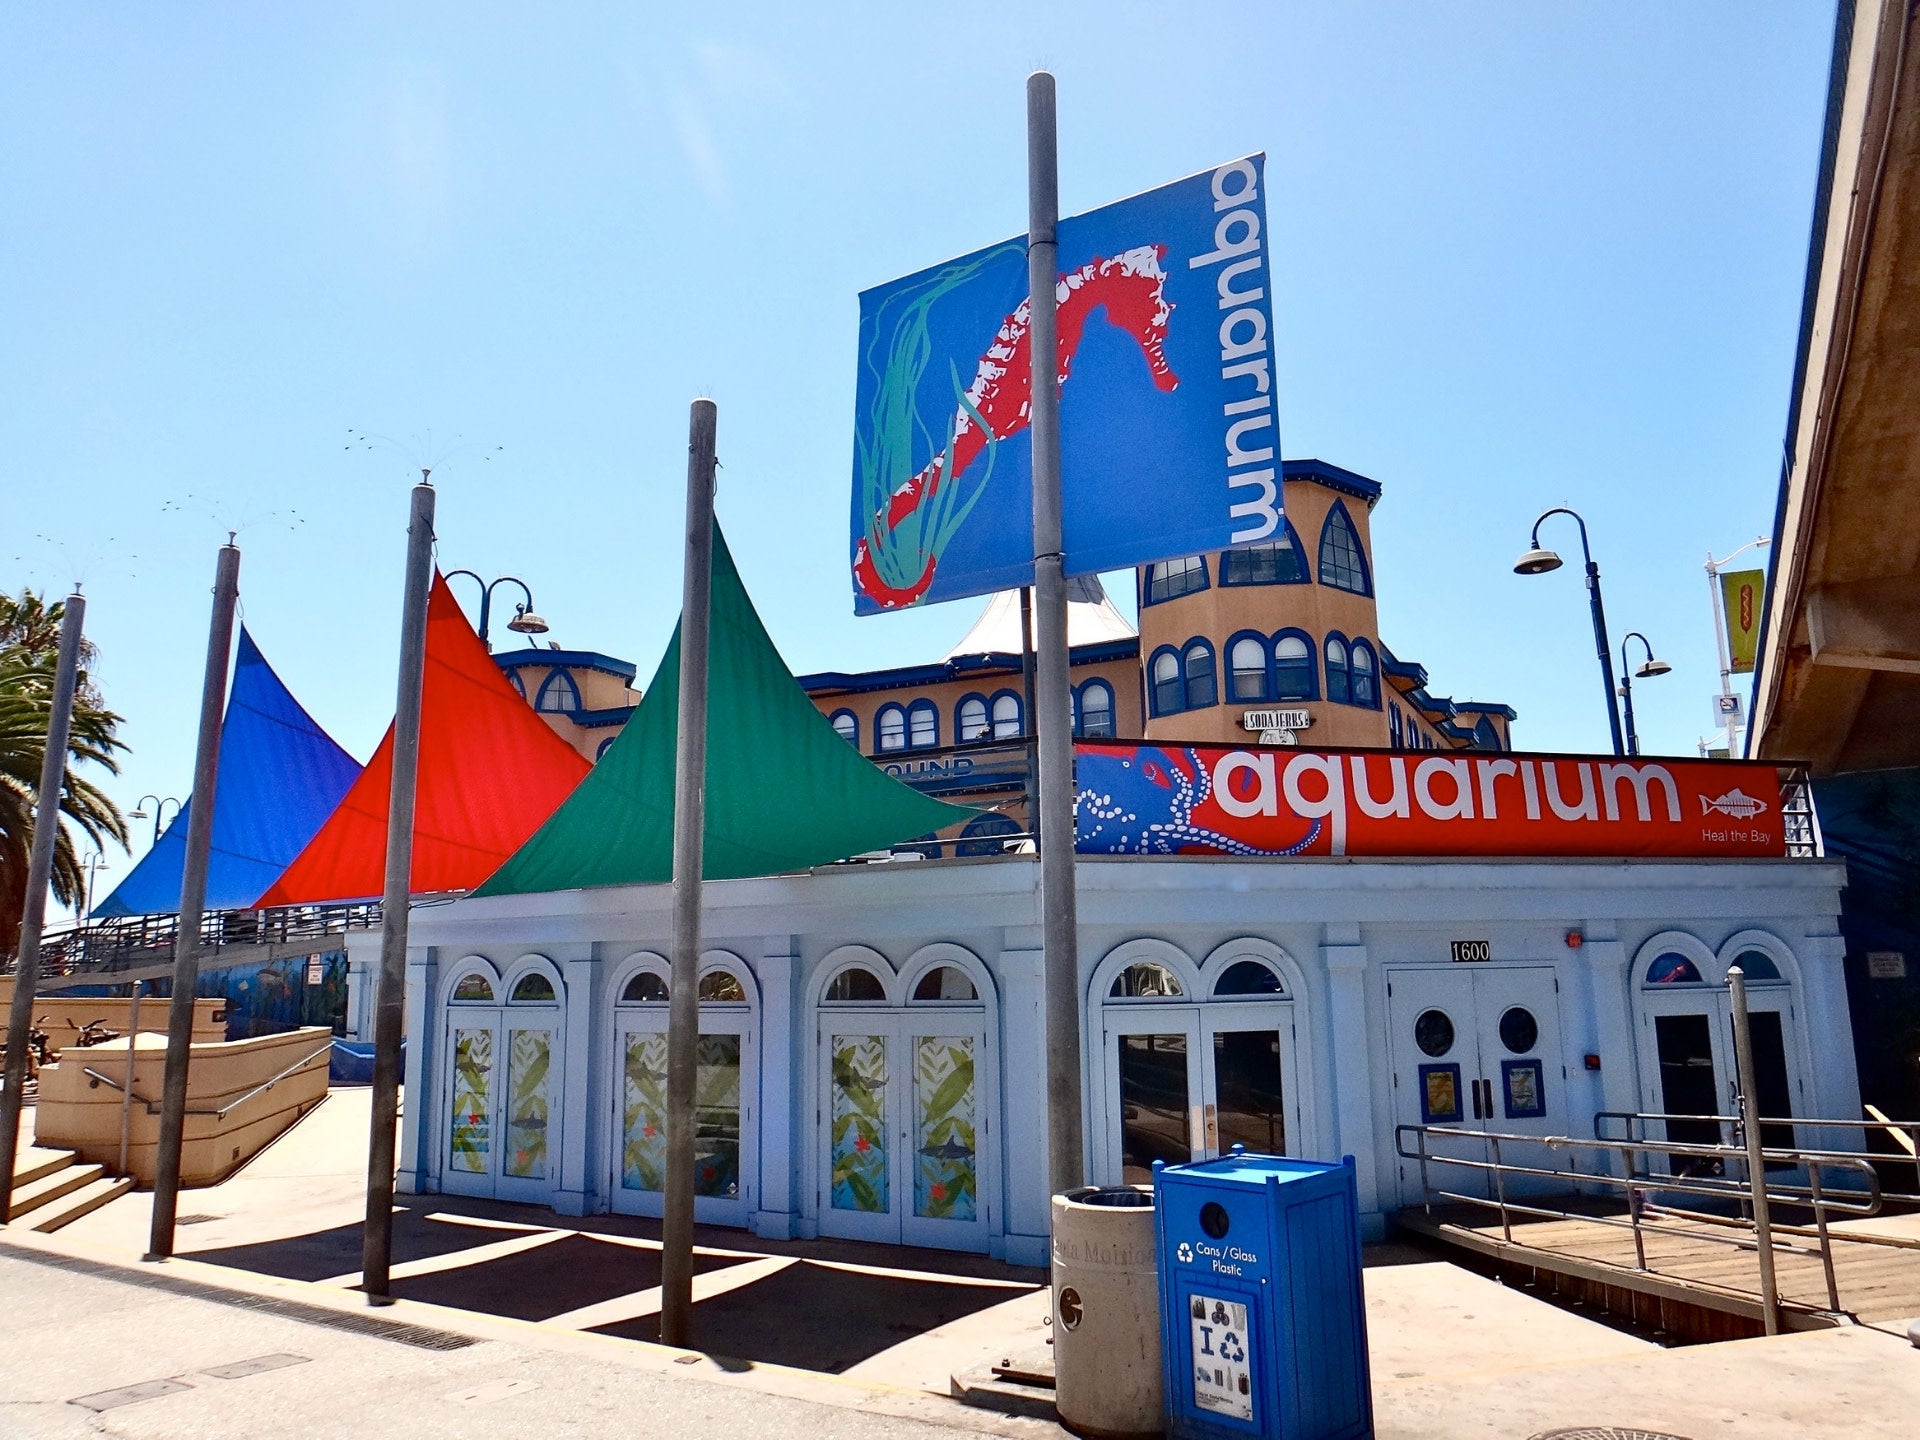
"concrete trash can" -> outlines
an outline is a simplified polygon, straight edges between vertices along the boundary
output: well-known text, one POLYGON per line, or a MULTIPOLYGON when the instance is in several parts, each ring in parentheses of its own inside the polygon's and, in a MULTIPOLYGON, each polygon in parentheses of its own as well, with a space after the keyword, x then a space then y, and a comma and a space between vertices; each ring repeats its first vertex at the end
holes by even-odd
POLYGON ((1153 1193, 1150 1187, 1083 1187, 1051 1197, 1053 1331, 1057 1414, 1065 1428, 1094 1440, 1136 1440, 1164 1432, 1163 1382, 1153 1193))

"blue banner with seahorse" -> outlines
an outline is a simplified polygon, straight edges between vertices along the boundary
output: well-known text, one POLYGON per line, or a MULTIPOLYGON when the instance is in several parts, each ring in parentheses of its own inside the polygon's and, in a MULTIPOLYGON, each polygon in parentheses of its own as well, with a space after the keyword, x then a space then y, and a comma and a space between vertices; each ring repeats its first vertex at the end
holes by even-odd
MULTIPOLYGON (((1094 573, 1270 540, 1281 527, 1280 470, 1262 155, 1253 155, 1059 223, 1057 303, 1065 561, 1068 574, 1094 573)), ((1017 237, 861 294, 850 551, 858 614, 1018 588, 1032 580, 1029 304, 1024 237, 1017 237)))

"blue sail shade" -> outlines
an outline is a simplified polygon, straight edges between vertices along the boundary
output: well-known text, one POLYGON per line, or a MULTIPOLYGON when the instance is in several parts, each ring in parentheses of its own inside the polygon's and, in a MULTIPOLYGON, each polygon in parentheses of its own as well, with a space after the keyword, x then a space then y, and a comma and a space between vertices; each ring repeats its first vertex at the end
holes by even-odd
MULTIPOLYGON (((206 903, 208 909, 245 908, 257 900, 322 827, 363 767, 327 735, 284 686, 243 627, 222 733, 206 903)), ((150 851, 92 913, 100 918, 176 911, 180 897, 191 798, 179 811, 150 851)))

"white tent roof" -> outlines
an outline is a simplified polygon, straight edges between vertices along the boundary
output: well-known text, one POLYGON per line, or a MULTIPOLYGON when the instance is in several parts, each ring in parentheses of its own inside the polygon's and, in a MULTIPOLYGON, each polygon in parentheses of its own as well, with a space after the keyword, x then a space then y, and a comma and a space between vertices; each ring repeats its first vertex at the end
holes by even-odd
MULTIPOLYGON (((1095 574, 1067 579, 1069 647, 1136 638, 1137 631, 1114 606, 1095 574)), ((996 592, 970 631, 942 658, 949 660, 959 656, 992 653, 1020 653, 1023 648, 1019 590, 996 592)))

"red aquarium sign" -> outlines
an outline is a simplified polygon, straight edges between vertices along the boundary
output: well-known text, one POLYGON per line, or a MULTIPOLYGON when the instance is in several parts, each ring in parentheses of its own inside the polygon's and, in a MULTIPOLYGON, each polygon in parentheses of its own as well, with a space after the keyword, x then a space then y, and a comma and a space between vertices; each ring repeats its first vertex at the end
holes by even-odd
POLYGON ((1250 856, 1761 857, 1785 855, 1778 771, 1768 763, 1479 753, 1407 753, 1079 742, 1076 748, 1076 848, 1082 854, 1177 854, 1250 856))

